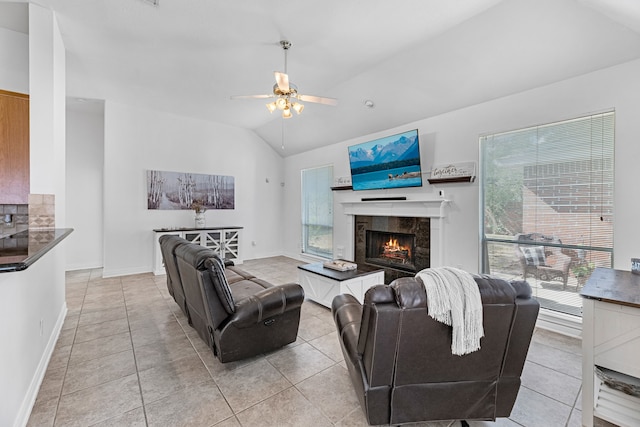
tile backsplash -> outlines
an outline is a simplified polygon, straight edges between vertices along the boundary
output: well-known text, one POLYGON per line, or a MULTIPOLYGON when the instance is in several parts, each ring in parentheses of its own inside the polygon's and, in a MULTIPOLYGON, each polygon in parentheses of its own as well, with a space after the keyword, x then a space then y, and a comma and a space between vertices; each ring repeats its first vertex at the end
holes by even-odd
POLYGON ((30 229, 36 229, 51 228, 55 227, 55 195, 49 194, 29 194, 28 217, 28 224, 30 229))
POLYGON ((0 237, 4 237, 29 229, 44 229, 55 228, 55 195, 49 194, 29 194, 29 204, 20 205, 0 204, 0 237))
POLYGON ((29 206, 25 204, 24 205, 6 204, 0 204, 0 237, 8 236, 27 229, 29 224, 29 206))

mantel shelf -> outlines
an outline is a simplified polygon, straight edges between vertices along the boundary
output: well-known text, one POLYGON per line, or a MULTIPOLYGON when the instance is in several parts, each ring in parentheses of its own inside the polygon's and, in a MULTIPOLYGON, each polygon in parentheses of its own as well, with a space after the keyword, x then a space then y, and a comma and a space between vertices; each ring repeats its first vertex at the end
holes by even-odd
POLYGON ((474 182, 475 180, 475 176, 464 176, 460 177, 440 178, 429 178, 428 181, 431 184, 452 183, 467 182, 474 182))
POLYGON ((446 204, 452 201, 445 199, 424 199, 420 200, 416 199, 406 200, 395 200, 391 199, 387 200, 381 198, 377 200, 364 200, 366 201, 359 200, 343 201, 338 203, 345 205, 364 205, 379 204, 383 203, 385 204, 389 203, 407 205, 415 205, 417 204, 434 205, 446 204))
POLYGON ((365 201, 357 200, 339 202, 343 207, 345 215, 367 215, 390 216, 421 217, 440 218, 445 216, 445 212, 444 207, 448 205, 452 201, 445 199, 424 199, 420 200, 375 200, 365 201))

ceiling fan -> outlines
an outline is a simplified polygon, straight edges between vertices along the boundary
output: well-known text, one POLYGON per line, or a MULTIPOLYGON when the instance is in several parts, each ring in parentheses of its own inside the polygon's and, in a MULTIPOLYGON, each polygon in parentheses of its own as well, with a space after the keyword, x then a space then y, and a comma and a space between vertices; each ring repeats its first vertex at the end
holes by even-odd
POLYGON ((284 72, 274 72, 276 83, 273 87, 273 94, 231 96, 231 99, 259 99, 276 98, 275 101, 266 104, 267 109, 272 113, 277 110, 282 111, 282 118, 292 118, 292 110, 299 114, 303 111, 304 106, 300 101, 316 103, 333 106, 337 105, 337 99, 307 95, 303 95, 299 93, 296 85, 289 81, 287 73, 287 55, 288 49, 293 45, 287 40, 279 41, 284 51, 284 72))

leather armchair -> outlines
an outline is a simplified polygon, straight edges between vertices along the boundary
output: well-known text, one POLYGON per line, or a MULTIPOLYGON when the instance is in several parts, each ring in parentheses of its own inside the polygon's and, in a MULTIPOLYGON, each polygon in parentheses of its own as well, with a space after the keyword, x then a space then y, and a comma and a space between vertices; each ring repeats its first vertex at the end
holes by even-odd
POLYGON ((167 278, 167 287, 170 294, 188 319, 190 325, 192 323, 187 309, 185 297, 181 279, 178 272, 177 263, 175 256, 175 249, 181 245, 190 243, 186 240, 176 235, 162 235, 159 239, 160 246, 167 278))
POLYGON ((432 319, 428 314, 426 291, 420 279, 412 278, 397 279, 389 285, 378 285, 366 292, 363 306, 352 295, 338 295, 333 299, 332 310, 346 364, 357 395, 368 422, 373 425, 442 420, 492 420, 510 415, 520 386, 520 379, 539 309, 539 303, 531 298, 531 289, 526 281, 509 282, 490 276, 473 276, 479 288, 483 305, 483 323, 485 335, 481 340, 481 349, 463 356, 451 355, 451 328, 432 319))
POLYGON ((193 326, 221 362, 231 362, 277 349, 296 340, 304 294, 302 287, 296 283, 274 286, 234 266, 225 266, 224 261, 210 249, 193 244, 177 246, 175 251, 178 270, 183 284, 187 307, 193 326))

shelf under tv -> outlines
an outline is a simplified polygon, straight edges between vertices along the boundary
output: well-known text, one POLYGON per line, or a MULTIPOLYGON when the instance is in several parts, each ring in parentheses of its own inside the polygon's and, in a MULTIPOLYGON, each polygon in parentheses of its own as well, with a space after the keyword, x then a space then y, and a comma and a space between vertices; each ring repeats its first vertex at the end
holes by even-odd
POLYGON ((431 184, 447 183, 464 182, 474 182, 475 178, 475 176, 463 176, 463 177, 441 178, 428 179, 427 181, 431 184))

